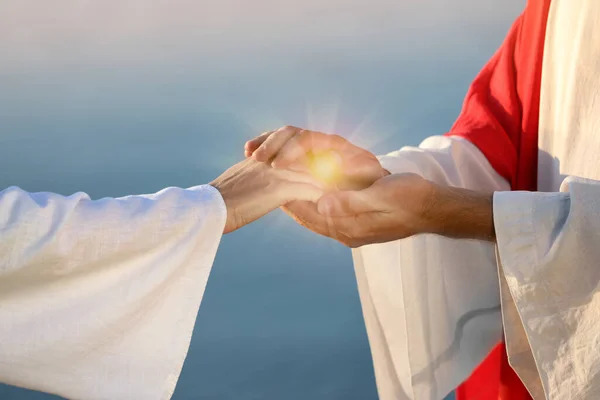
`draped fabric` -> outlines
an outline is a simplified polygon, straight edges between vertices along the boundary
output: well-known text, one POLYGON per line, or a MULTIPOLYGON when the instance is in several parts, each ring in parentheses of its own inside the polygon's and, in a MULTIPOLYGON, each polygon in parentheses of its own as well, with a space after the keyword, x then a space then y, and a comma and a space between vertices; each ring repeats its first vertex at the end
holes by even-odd
MULTIPOLYGON (((475 79, 467 94, 461 114, 448 134, 466 138, 478 147, 496 171, 511 183, 512 190, 537 190, 539 107, 546 25, 550 6, 550 0, 529 0, 525 10, 514 23, 503 44, 475 79)), ((486 360, 476 369, 471 377, 457 389, 457 400, 491 399, 514 400, 530 398, 527 391, 509 364, 503 342, 499 343, 486 360)))
POLYGON ((66 196, 50 193, 29 193, 15 187, 0 192, 0 376, 4 383, 51 393, 68 398, 99 400, 168 400, 173 393, 187 353, 198 311, 225 224, 227 210, 219 192, 211 186, 204 185, 188 189, 168 188, 155 194, 93 200, 83 193, 66 196))

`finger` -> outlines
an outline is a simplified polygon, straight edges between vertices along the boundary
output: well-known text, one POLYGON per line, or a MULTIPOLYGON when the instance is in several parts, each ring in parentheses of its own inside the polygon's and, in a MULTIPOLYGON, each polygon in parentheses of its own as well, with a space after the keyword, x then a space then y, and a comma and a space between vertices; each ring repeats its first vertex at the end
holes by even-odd
POLYGON ((257 161, 266 162, 275 157, 283 146, 299 132, 299 129, 291 126, 286 126, 269 135, 259 147, 254 151, 253 156, 257 161))
POLYGON ((364 150, 358 153, 344 157, 343 162, 343 166, 344 172, 350 175, 355 176, 361 176, 369 174, 374 172, 373 164, 376 165, 378 160, 369 152, 364 150))
POLYGON ((278 178, 288 182, 297 183, 303 183, 310 184, 317 187, 324 188, 325 184, 309 174, 304 173, 290 170, 278 169, 274 169, 275 174, 278 178))
POLYGON ((282 205, 297 201, 306 201, 315 203, 323 196, 324 192, 321 188, 310 184, 296 182, 292 182, 284 185, 280 188, 279 195, 282 200, 282 205))
POLYGON ((275 132, 276 131, 272 130, 263 133, 253 139, 246 142, 244 148, 246 157, 250 157, 260 146, 265 140, 275 132))
POLYGON ((298 223, 318 234, 338 240, 342 241, 344 238, 339 236, 336 225, 333 218, 324 216, 318 212, 316 204, 308 201, 293 201, 280 208, 289 215, 298 223))
POLYGON ((346 157, 342 159, 343 163, 342 169, 344 173, 348 186, 363 189, 370 186, 376 181, 390 174, 389 172, 382 168, 377 159, 369 152, 364 151, 359 154, 354 156, 346 157))
POLYGON ((318 210, 320 214, 333 217, 338 217, 349 216, 367 212, 378 211, 372 206, 373 200, 370 195, 370 191, 368 190, 356 191, 341 191, 324 195, 317 203, 318 210))
POLYGON ((309 151, 316 152, 328 150, 335 150, 340 152, 344 151, 351 145, 347 140, 342 137, 337 135, 305 130, 301 130, 281 148, 273 161, 273 166, 277 168, 286 168, 293 164, 297 164, 303 161, 309 151))
POLYGON ((322 234, 327 231, 325 222, 326 218, 320 215, 314 202, 306 201, 292 201, 281 207, 281 209, 293 218, 297 222, 302 225, 307 227, 312 230, 322 234))

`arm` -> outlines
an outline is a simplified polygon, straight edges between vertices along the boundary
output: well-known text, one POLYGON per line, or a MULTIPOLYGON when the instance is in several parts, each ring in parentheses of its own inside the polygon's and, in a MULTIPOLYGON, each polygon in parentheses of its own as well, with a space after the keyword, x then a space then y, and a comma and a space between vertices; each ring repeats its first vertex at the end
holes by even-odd
MULTIPOLYGON (((380 397, 399 399, 442 397, 464 381, 502 338, 498 278, 493 243, 468 240, 458 241, 439 235, 415 235, 425 225, 419 214, 424 204, 428 205, 427 228, 441 230, 435 223, 435 215, 444 216, 453 215, 439 208, 447 205, 433 201, 434 189, 461 188, 489 192, 510 190, 509 183, 494 170, 480 150, 469 141, 455 136, 430 137, 418 147, 408 147, 379 158, 380 164, 369 161, 374 174, 387 169, 387 174, 365 190, 331 193, 318 201, 318 207, 295 205, 296 217, 312 229, 357 249, 353 253, 358 287, 367 331, 371 348, 380 397), (377 212, 368 211, 371 206, 384 208, 377 212), (326 207, 327 201, 332 201, 331 208, 326 207)), ((309 142, 319 137, 318 133, 306 134, 309 142)), ((341 150, 352 148, 346 144, 341 150)), ((469 210, 463 214, 471 218, 469 210)))
POLYGON ((438 195, 440 200, 449 202, 436 216, 439 231, 451 236, 479 237, 491 227, 490 218, 494 220, 501 280, 502 300, 506 338, 513 364, 534 396, 542 398, 588 398, 600 391, 600 384, 596 376, 600 363, 592 349, 600 344, 598 333, 600 325, 596 316, 600 303, 596 296, 599 277, 600 253, 598 249, 600 220, 600 182, 591 180, 569 177, 564 182, 559 193, 525 192, 496 192, 493 196, 493 210, 489 207, 491 196, 472 192, 448 193, 442 189, 438 195), (473 203, 481 213, 470 213, 469 203, 473 203), (455 224, 449 228, 444 220, 452 220, 455 224), (462 220, 458 215, 471 215, 462 220), (468 225, 482 228, 471 229, 468 225))
POLYGON ((540 398, 595 398, 600 389, 598 374, 600 363, 597 352, 593 351, 600 343, 600 324, 597 314, 600 304, 598 293, 600 254, 600 182, 570 177, 563 182, 559 193, 508 192, 494 194, 494 215, 497 237, 499 262, 501 266, 502 301, 506 311, 504 316, 509 353, 513 358, 513 364, 530 388, 540 398))
POLYGON ((428 208, 427 219, 431 220, 433 227, 428 233, 436 233, 451 238, 464 239, 476 239, 490 241, 495 241, 496 236, 494 228, 493 207, 493 195, 478 191, 439 185, 435 185, 435 194, 432 201, 432 206, 428 208))
POLYGON ((174 389, 187 352, 198 309, 226 220, 226 209, 218 192, 209 185, 186 189, 170 188, 153 195, 91 201, 87 195, 80 193, 67 197, 49 193, 28 193, 16 188, 7 189, 0 194, 0 378, 5 383, 52 393, 71 398, 108 399, 144 398, 153 399, 169 398, 174 389))
MULTIPOLYGON (((493 243, 477 240, 456 240, 439 235, 425 235, 417 233, 440 231, 449 228, 435 222, 451 223, 458 208, 464 206, 456 195, 463 187, 467 193, 478 188, 488 193, 509 190, 509 183, 496 173, 478 149, 468 141, 453 137, 432 137, 416 148, 407 147, 391 155, 380 158, 382 165, 394 173, 360 193, 373 196, 352 199, 350 192, 335 197, 342 209, 344 203, 380 205, 391 204, 380 214, 382 218, 367 219, 379 214, 370 212, 361 216, 341 213, 330 218, 333 225, 354 236, 346 241, 356 248, 353 252, 358 284, 380 389, 382 398, 442 398, 464 381, 502 338, 502 330, 497 272, 493 243), (454 208, 440 201, 437 189, 449 192, 457 201, 454 208), (401 383, 403 393, 392 385, 394 379, 401 383), (427 208, 423 218, 418 216, 424 204, 427 208), (387 197, 384 193, 390 193, 390 202, 379 202, 387 197), (374 221, 390 226, 374 225, 374 221), (380 233, 390 234, 384 238, 380 233)), ((470 219, 473 209, 485 209, 485 205, 475 202, 459 211, 470 219)))
MULTIPOLYGON (((457 241, 447 237, 474 237, 488 240, 493 233, 490 203, 492 192, 511 190, 535 190, 537 170, 537 139, 540 81, 546 19, 550 1, 530 0, 524 13, 515 22, 501 47, 479 73, 469 89, 460 116, 446 137, 452 145, 437 138, 429 138, 418 149, 406 148, 379 158, 384 169, 394 174, 411 173, 425 178, 446 192, 443 204, 437 203, 439 208, 430 208, 429 220, 443 220, 446 224, 429 224, 428 230, 442 235, 416 235, 404 240, 364 247, 353 251, 361 300, 372 351, 380 396, 386 398, 441 397, 466 379, 503 336, 499 314, 473 313, 479 308, 490 309, 499 304, 498 277, 493 243, 469 240, 457 241), (469 195, 474 193, 450 187, 477 191, 482 194, 473 199, 469 195), (471 146, 457 141, 459 137, 467 140, 471 146), (475 316, 462 326, 467 315, 475 316), (462 201, 467 201, 471 204, 464 209, 462 201), (416 379, 419 370, 424 373, 416 379)), ((354 216, 347 218, 326 217, 309 204, 296 203, 286 209, 297 221, 316 232, 354 246, 379 240, 388 241, 415 234, 417 228, 404 225, 396 231, 388 225, 386 234, 376 239, 377 228, 354 216), (361 242, 361 234, 369 239, 361 242)), ((500 389, 511 399, 525 399, 529 396, 508 364, 503 347, 476 369, 473 379, 459 389, 459 400, 476 397, 498 398, 500 389)), ((247 143, 247 155, 251 155, 272 133, 247 143)), ((405 195, 395 196, 395 205, 401 205, 415 193, 413 189, 405 195)), ((372 168, 371 177, 381 176, 381 166, 367 162, 372 168)), ((387 212, 380 222, 389 222, 391 213, 387 212)), ((316 134, 311 134, 312 143, 320 143, 316 134)), ((275 139, 271 139, 274 149, 281 148, 275 139)), ((290 131, 279 136, 294 137, 290 131)), ((429 197, 435 190, 425 190, 429 197)))
POLYGON ((245 161, 228 170, 211 184, 186 189, 168 188, 155 194, 93 200, 81 193, 66 197, 50 193, 28 193, 17 188, 9 188, 0 193, 0 379, 9 384, 52 393, 71 398, 100 399, 169 399, 173 393, 187 352, 199 307, 222 233, 233 231, 287 202, 298 199, 316 201, 322 192, 299 175, 275 170, 259 163, 245 161))

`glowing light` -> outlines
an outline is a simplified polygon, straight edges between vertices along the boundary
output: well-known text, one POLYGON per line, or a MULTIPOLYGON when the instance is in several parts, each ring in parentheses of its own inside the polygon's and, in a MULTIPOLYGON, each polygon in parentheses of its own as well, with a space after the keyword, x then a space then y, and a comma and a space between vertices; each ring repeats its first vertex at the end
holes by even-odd
POLYGON ((342 175, 342 170, 341 159, 339 155, 332 151, 328 151, 326 152, 309 154, 309 169, 312 176, 319 181, 329 186, 334 185, 339 181, 342 175))

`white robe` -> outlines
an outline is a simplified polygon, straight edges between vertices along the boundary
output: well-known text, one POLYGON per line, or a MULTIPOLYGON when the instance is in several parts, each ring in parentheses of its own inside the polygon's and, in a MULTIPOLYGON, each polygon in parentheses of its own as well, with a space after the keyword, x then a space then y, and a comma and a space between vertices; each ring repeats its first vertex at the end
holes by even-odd
POLYGON ((82 193, 66 197, 49 193, 28 193, 13 187, 0 192, 0 380, 9 384, 56 394, 69 398, 108 400, 169 399, 174 391, 189 345, 196 317, 226 220, 226 207, 218 191, 206 185, 188 189, 168 188, 152 195, 95 200, 82 193))
POLYGON ((539 125, 539 192, 507 192, 509 184, 496 173, 476 147, 460 138, 432 137, 417 148, 406 148, 382 158, 383 165, 392 172, 416 172, 436 182, 494 192, 494 217, 497 239, 497 261, 494 256, 494 246, 484 242, 448 239, 432 235, 423 235, 397 242, 368 246, 354 251, 355 267, 373 358, 379 393, 382 400, 441 399, 469 376, 502 336, 501 318, 503 318, 509 361, 535 399, 600 399, 600 33, 600 3, 596 0, 553 0, 550 8, 544 54, 539 125))
MULTIPOLYGON (((394 242, 361 247, 353 252, 358 285, 368 337, 370 342, 380 400, 431 399, 442 399, 468 377, 473 370, 502 338, 502 329, 498 280, 493 244, 481 241, 455 240, 433 235, 420 235, 411 238, 394 242)), ((461 138, 431 137, 423 142, 419 148, 407 148, 380 158, 384 167, 393 173, 406 172, 418 173, 430 180, 455 186, 488 191, 509 190, 509 184, 493 170, 485 158, 474 145, 461 138)))
MULTIPOLYGON (((502 337, 502 317, 510 362, 536 399, 600 399, 600 305, 598 285, 600 281, 600 118, 600 52, 600 3, 593 0, 553 0, 545 45, 540 116, 539 189, 551 193, 505 192, 509 187, 474 146, 459 138, 431 137, 418 148, 408 148, 381 158, 384 166, 392 172, 416 172, 436 182, 493 192, 497 244, 424 235, 397 242, 368 246, 354 251, 357 279, 381 400, 441 399, 463 381, 502 337)), ((173 391, 188 348, 193 325, 226 218, 223 201, 214 189, 204 186, 186 190, 170 188, 155 195, 93 201, 80 194, 68 198, 50 194, 29 194, 12 187, 0 194, 0 321, 11 321, 0 325, 0 377, 8 383, 75 398, 98 399, 168 399, 173 391)))

